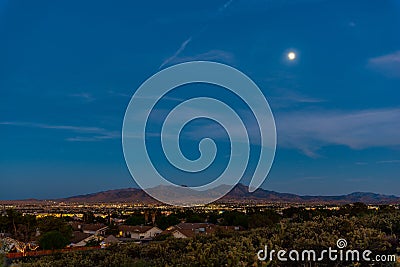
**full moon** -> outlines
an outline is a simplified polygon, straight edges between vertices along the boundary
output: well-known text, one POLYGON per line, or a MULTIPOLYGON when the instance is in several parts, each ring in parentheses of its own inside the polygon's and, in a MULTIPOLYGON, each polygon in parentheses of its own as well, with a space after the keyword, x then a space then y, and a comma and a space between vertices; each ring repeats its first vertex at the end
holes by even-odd
POLYGON ((287 56, 290 61, 291 59, 291 61, 295 59, 296 58, 296 54, 293 52, 289 52, 287 56))

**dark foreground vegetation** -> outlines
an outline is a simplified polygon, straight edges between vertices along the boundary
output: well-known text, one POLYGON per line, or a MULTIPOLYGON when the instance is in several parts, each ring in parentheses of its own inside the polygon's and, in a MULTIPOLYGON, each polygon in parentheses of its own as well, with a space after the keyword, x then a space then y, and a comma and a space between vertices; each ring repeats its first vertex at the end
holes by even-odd
POLYGON ((343 206, 339 211, 321 210, 306 210, 302 208, 289 208, 279 214, 272 210, 244 213, 233 212, 224 218, 218 218, 218 223, 225 224, 231 223, 246 226, 247 230, 236 232, 219 230, 212 235, 198 235, 194 238, 184 239, 176 239, 170 236, 165 236, 146 244, 116 244, 100 250, 59 254, 35 258, 23 258, 12 262, 21 266, 52 266, 56 267, 79 266, 226 266, 399 266, 397 262, 375 263, 338 261, 334 262, 326 260, 321 262, 281 262, 277 260, 261 262, 257 258, 256 253, 265 246, 272 250, 284 249, 289 251, 295 249, 300 251, 304 249, 320 251, 329 247, 336 248, 336 241, 341 238, 347 239, 347 245, 346 249, 371 250, 374 255, 400 255, 400 211, 388 206, 381 207, 377 210, 370 210, 361 204, 343 206))

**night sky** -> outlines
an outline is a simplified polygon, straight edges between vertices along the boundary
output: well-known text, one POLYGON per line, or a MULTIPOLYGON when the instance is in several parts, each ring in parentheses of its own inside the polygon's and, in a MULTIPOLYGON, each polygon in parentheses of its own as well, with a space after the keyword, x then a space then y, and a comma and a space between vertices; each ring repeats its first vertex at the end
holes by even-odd
MULTIPOLYGON (((261 89, 270 105, 276 121, 278 143, 273 167, 262 187, 269 190, 314 195, 334 195, 362 191, 400 195, 400 1, 365 0, 355 1, 290 0, 170 1, 38 1, 0 0, 0 199, 55 198, 112 189, 136 186, 125 164, 121 142, 122 123, 126 108, 136 89, 148 78, 163 68, 186 61, 209 60, 233 66, 248 75, 261 89), (287 58, 289 51, 296 54, 294 61, 287 58)), ((160 106, 160 111, 186 97, 206 93, 231 101, 232 97, 210 86, 202 85, 188 85, 160 106)), ((196 137, 210 134, 207 120, 188 127, 181 137, 183 151, 190 159, 198 156, 198 140, 189 134, 196 128, 196 137)), ((219 173, 226 163, 226 137, 221 136, 221 155, 213 166, 214 173, 219 173)), ((186 183, 185 177, 174 176, 175 182, 186 183)), ((249 173, 241 181, 246 184, 252 178, 249 173)), ((152 144, 150 154, 161 150, 152 144)), ((196 179, 209 179, 198 175, 196 179)))

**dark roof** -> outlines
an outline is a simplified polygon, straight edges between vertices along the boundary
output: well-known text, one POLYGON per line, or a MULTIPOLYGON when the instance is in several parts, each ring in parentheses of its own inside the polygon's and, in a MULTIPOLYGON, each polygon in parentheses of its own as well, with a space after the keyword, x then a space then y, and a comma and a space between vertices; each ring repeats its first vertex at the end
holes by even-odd
POLYGON ((71 243, 76 244, 85 239, 89 237, 90 235, 91 237, 91 234, 85 233, 83 233, 79 231, 74 231, 73 233, 73 237, 71 241, 71 243))
POLYGON ((77 222, 71 222, 70 224, 75 232, 80 230, 85 231, 97 231, 107 226, 105 225, 100 223, 96 224, 88 224, 77 222))
POLYGON ((180 223, 174 227, 178 228, 176 229, 191 230, 195 230, 200 228, 211 229, 216 227, 216 225, 209 223, 180 223))
POLYGON ((166 230, 161 233, 164 234, 172 234, 177 231, 178 231, 187 237, 193 237, 198 234, 206 234, 204 235, 213 234, 218 229, 233 231, 243 230, 243 228, 242 227, 234 226, 220 226, 208 223, 180 223, 180 224, 173 226, 170 227, 166 230))
POLYGON ((180 223, 180 224, 173 226, 170 227, 161 234, 172 234, 176 231, 178 231, 187 237, 193 237, 197 234, 210 234, 214 232, 217 226, 213 224, 207 223, 180 223))
POLYGON ((97 231, 107 226, 103 224, 86 224, 83 226, 83 230, 92 231, 97 231))
POLYGON ((135 233, 133 232, 144 233, 148 231, 154 227, 152 226, 136 226, 120 225, 119 227, 119 231, 128 232, 135 233))
POLYGON ((187 229, 176 229, 170 233, 174 234, 172 233, 177 232, 179 232, 185 236, 188 237, 194 237, 196 235, 195 231, 187 229))

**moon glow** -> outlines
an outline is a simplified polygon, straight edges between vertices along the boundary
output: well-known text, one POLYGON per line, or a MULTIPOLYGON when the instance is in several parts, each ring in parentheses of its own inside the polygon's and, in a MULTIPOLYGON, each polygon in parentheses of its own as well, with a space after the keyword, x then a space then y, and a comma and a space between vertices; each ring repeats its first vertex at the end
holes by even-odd
POLYGON ((288 59, 292 61, 293 60, 296 58, 296 54, 293 52, 289 52, 287 55, 288 59))

